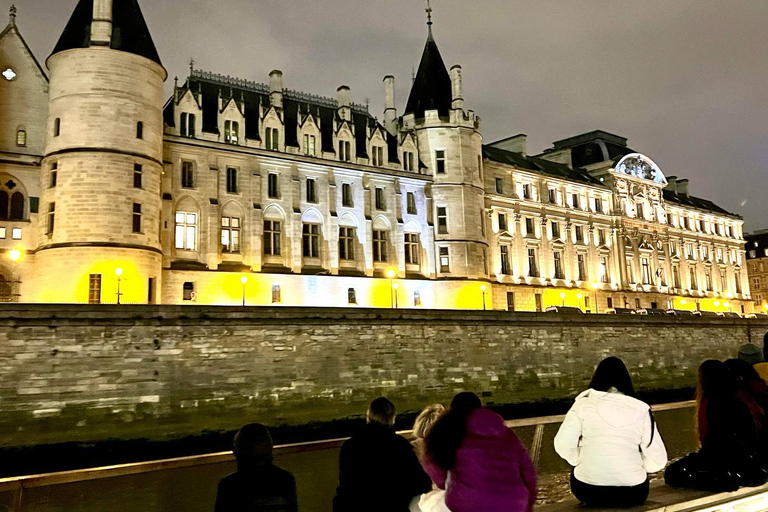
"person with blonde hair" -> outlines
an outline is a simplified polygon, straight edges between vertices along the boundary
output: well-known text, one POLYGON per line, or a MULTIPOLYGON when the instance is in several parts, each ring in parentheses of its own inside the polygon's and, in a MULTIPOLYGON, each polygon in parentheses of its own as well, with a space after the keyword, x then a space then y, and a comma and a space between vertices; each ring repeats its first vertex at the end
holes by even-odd
POLYGON ((445 410, 444 406, 440 404, 433 404, 426 407, 417 417, 414 423, 413 430, 414 439, 412 443, 419 459, 422 460, 426 450, 426 438, 431 428, 438 419, 444 414, 445 410))

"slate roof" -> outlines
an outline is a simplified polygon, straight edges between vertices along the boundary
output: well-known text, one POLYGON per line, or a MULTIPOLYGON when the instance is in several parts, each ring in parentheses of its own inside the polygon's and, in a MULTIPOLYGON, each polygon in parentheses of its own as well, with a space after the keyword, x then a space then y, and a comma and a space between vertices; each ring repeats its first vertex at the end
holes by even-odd
POLYGON ((664 188, 663 193, 664 200, 671 203, 676 203, 681 205, 711 212, 741 219, 741 216, 728 211, 720 207, 711 201, 704 199, 688 195, 682 195, 664 188))
POLYGON ((745 234, 747 255, 747 259, 765 258, 768 254, 765 250, 768 250, 768 231, 759 231, 749 234, 745 234), (752 258, 752 251, 755 251, 755 256, 752 258))
POLYGON ((424 118, 426 110, 438 110, 439 116, 448 116, 452 105, 452 86, 451 79, 432 34, 432 30, 430 25, 428 38, 414 83, 411 90, 406 109, 405 114, 413 113, 417 119, 424 118))
MULTIPOLYGON (((218 134, 219 94, 222 98, 224 107, 233 97, 244 109, 246 138, 252 140, 260 140, 260 106, 270 107, 270 94, 268 85, 197 70, 194 69, 181 91, 191 90, 202 104, 203 116, 203 132, 218 134)), ((333 142, 334 130, 334 120, 338 121, 338 101, 333 99, 289 90, 283 90, 283 111, 285 130, 285 145, 292 147, 299 147, 298 132, 297 127, 302 125, 310 113, 320 126, 322 152, 336 153, 333 142)), ((352 103, 352 124, 355 128, 355 143, 357 157, 367 158, 368 129, 384 128, 368 111, 367 107, 352 103)), ((174 126, 174 101, 169 101, 165 108, 164 118, 167 125, 174 126)), ((389 152, 391 161, 392 151, 391 146, 389 152)))
MULTIPOLYGON (((137 0, 113 0, 112 38, 109 48, 142 56, 163 66, 140 8, 137 0)), ((78 48, 86 48, 90 46, 90 37, 94 0, 80 0, 53 51, 52 55, 68 50, 78 48)))
POLYGON ((489 160, 495 162, 514 166, 520 169, 532 172, 566 180, 579 182, 594 186, 605 188, 604 184, 584 170, 580 169, 572 169, 566 165, 534 157, 527 156, 519 153, 504 150, 490 146, 484 144, 483 149, 483 156, 489 160))

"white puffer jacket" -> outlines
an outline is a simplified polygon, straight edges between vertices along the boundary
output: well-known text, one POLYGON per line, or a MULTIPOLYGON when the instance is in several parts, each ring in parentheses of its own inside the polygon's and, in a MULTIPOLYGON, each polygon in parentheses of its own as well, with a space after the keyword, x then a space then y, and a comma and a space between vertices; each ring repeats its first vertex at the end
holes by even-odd
POLYGON ((554 441, 555 449, 559 455, 575 468, 575 478, 584 483, 601 486, 636 486, 646 481, 648 473, 660 472, 667 464, 667 452, 660 434, 657 429, 651 442, 652 425, 648 405, 638 400, 620 393, 613 388, 608 393, 590 389, 579 395, 567 415, 554 441))

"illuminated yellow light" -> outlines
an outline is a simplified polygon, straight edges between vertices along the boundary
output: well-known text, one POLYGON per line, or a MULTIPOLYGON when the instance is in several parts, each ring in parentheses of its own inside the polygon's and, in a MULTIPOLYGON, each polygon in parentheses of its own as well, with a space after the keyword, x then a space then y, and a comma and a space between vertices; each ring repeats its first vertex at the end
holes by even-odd
POLYGON ((121 277, 123 274, 123 270, 122 268, 118 268, 115 270, 115 274, 119 277, 121 277))
POLYGON ((715 307, 719 307, 720 306, 720 302, 719 301, 715 301, 714 304, 715 307))
POLYGON ((730 303, 728 302, 727 302, 723 305, 727 308, 731 307, 730 306, 730 303))
POLYGON ((768 310, 768 303, 764 304, 763 303, 763 308, 767 310, 768 310))
POLYGON ((21 259, 22 255, 21 251, 17 249, 14 249, 10 251, 9 256, 10 260, 16 262, 17 262, 21 259))
POLYGON ((580 299, 581 299, 583 298, 583 294, 579 293, 578 295, 577 293, 577 298, 580 299))
POLYGON ((396 270, 391 268, 386 271, 386 275, 389 279, 393 279, 397 274, 396 270))
POLYGON ((687 303, 687 301, 683 299, 682 301, 681 299, 681 304, 684 305, 688 304, 687 303))
POLYGON ((563 299, 565 299, 566 295, 564 292, 560 294, 560 298, 563 299))
POLYGON ((486 285, 481 285, 481 287, 480 287, 482 292, 486 292, 487 288, 486 285))
POLYGON ((248 279, 247 277, 243 276, 244 277, 241 277, 240 281, 244 286, 247 283, 248 279))
POLYGON ((397 283, 395 283, 392 285, 395 290, 399 289, 399 284, 397 283))
POLYGON ((599 283, 595 283, 597 282, 593 283, 592 284, 592 288, 596 290, 599 289, 600 286, 599 283))

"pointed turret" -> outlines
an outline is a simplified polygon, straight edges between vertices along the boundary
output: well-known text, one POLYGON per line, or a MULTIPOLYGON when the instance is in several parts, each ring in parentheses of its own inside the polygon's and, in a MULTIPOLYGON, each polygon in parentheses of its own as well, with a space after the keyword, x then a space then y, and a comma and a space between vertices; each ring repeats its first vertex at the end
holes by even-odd
POLYGON ((151 60, 161 65, 162 64, 137 0, 115 0, 111 2, 103 0, 80 0, 54 50, 52 55, 71 49, 103 45, 112 49, 135 54, 151 60))
POLYGON ((411 90, 405 114, 414 114, 417 119, 425 118, 425 111, 437 110, 440 116, 448 116, 452 105, 452 82, 433 36, 432 29, 431 12, 428 24, 428 37, 419 68, 411 90))

